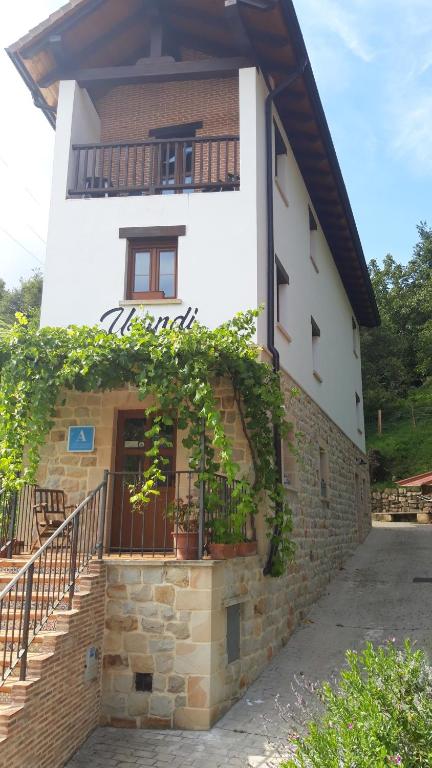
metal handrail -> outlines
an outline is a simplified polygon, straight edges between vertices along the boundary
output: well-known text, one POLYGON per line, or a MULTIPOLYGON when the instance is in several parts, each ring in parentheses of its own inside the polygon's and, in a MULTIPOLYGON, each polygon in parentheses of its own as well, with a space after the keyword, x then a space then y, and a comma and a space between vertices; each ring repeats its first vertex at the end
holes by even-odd
POLYGON ((0 681, 7 679, 16 666, 20 663, 20 680, 26 680, 28 650, 32 641, 48 622, 49 617, 68 594, 68 609, 71 610, 77 577, 89 563, 95 553, 102 559, 108 473, 104 472, 104 480, 82 501, 20 570, 0 593, 0 625, 4 633, 3 648, 0 652, 0 681), (45 579, 46 574, 48 578, 47 585, 45 579))
POLYGON ((20 570, 6 587, 0 593, 0 603, 6 595, 15 585, 24 574, 33 565, 49 547, 54 540, 58 537, 73 520, 97 493, 106 485, 106 481, 102 481, 98 487, 87 496, 65 520, 47 540, 43 545, 20 570))

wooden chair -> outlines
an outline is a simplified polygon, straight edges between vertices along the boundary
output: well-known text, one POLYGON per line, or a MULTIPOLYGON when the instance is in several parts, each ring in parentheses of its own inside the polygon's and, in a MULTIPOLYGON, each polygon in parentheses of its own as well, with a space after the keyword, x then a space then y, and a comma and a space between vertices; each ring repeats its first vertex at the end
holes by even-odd
POLYGON ((40 548, 43 544, 43 539, 48 539, 60 526, 66 519, 75 506, 65 504, 65 492, 62 490, 56 490, 36 487, 34 490, 34 499, 33 514, 36 531, 36 535, 30 548, 32 553, 38 545, 40 548))

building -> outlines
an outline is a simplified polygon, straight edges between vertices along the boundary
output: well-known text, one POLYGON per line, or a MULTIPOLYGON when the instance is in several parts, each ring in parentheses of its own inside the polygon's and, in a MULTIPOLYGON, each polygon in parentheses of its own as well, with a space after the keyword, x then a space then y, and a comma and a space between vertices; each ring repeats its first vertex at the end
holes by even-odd
MULTIPOLYGON (((100 634, 92 640, 103 656, 103 694, 93 700, 87 729, 98 720, 120 726, 208 728, 241 694, 282 645, 344 560, 367 534, 370 526, 369 487, 365 457, 359 327, 377 325, 379 318, 356 226, 295 12, 291 0, 73 0, 8 49, 8 54, 56 132, 55 155, 41 324, 58 326, 101 324, 109 333, 126 334, 132 317, 148 309, 155 318, 155 329, 173 322, 187 331, 195 320, 214 328, 237 312, 265 304, 255 333, 265 358, 280 368, 287 408, 298 437, 299 459, 281 447, 281 471, 294 516, 295 562, 280 580, 263 575, 269 544, 258 520, 258 555, 183 563, 166 558, 166 541, 146 540, 143 529, 134 534, 123 483, 110 493, 104 564, 108 580, 104 638, 100 634), (296 398, 289 397, 293 385, 300 391, 296 398), (124 545, 124 530, 133 543, 124 545)), ((138 471, 146 445, 142 446, 143 406, 133 390, 67 394, 57 413, 40 465, 39 485, 65 490, 69 503, 78 503, 110 472, 138 471), (95 427, 95 441, 87 455, 68 451, 68 427, 95 427)), ((246 471, 251 461, 232 394, 221 382, 219 396, 240 462, 246 471)), ((171 472, 187 470, 187 458, 179 441, 169 456, 171 472)), ((94 434, 81 431, 84 442, 94 434)))

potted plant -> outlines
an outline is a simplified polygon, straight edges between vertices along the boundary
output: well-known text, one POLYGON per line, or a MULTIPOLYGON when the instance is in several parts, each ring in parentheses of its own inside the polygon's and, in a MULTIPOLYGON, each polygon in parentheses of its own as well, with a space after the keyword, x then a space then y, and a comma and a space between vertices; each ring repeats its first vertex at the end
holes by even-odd
POLYGON ((237 544, 237 555, 242 557, 255 555, 257 552, 257 544, 256 540, 245 539, 247 540, 242 541, 237 544))
POLYGON ((211 522, 211 527, 210 532, 211 540, 208 545, 208 550, 211 558, 218 560, 235 557, 237 553, 237 546, 239 541, 239 537, 232 529, 232 521, 229 517, 216 519, 211 522))
POLYGON ((199 539, 199 504, 197 499, 190 495, 184 500, 181 498, 176 499, 170 506, 168 514, 174 523, 173 540, 174 538, 174 549, 178 560, 194 560, 198 559, 199 539))

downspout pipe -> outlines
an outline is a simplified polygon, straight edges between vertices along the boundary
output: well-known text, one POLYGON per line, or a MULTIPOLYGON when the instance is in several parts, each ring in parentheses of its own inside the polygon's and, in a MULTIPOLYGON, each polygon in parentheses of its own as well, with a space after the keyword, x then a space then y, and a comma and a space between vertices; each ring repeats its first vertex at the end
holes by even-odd
MULTIPOLYGON (((272 357, 274 372, 280 372, 280 359, 279 352, 275 345, 275 288, 274 271, 275 257, 274 234, 274 193, 273 170, 273 105, 277 97, 283 92, 292 86, 297 79, 302 76, 309 62, 306 57, 302 64, 292 72, 290 76, 268 94, 265 104, 266 163, 267 228, 267 347, 272 357)), ((274 448, 278 478, 282 483, 282 454, 280 433, 278 427, 274 426, 273 434, 274 448)), ((274 539, 280 536, 279 526, 275 526, 263 575, 271 575, 273 562, 277 552, 277 545, 274 539)))

